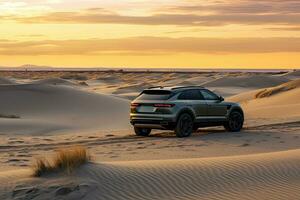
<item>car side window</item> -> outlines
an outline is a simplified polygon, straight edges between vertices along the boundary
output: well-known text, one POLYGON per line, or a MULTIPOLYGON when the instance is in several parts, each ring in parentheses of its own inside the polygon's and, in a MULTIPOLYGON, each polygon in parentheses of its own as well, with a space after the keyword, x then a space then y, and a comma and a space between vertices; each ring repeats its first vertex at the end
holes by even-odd
POLYGON ((218 100, 219 98, 217 95, 210 91, 206 90, 201 90, 201 94, 202 94, 205 100, 218 100))
POLYGON ((188 91, 183 91, 178 97, 179 100, 204 100, 204 99, 199 90, 186 90, 188 91))

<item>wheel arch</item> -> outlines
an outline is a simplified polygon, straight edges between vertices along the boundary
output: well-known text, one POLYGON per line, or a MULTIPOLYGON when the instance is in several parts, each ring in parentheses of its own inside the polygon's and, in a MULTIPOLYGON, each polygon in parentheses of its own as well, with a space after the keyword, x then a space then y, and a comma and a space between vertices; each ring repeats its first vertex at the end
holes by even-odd
POLYGON ((240 112, 243 116, 244 118, 244 113, 242 108, 239 106, 233 106, 230 110, 228 114, 228 117, 232 112, 236 111, 240 112))
POLYGON ((176 118, 176 122, 177 122, 179 118, 182 114, 186 113, 190 115, 191 115, 191 116, 193 119, 194 121, 196 118, 195 114, 192 109, 188 108, 184 108, 182 109, 177 113, 176 118))

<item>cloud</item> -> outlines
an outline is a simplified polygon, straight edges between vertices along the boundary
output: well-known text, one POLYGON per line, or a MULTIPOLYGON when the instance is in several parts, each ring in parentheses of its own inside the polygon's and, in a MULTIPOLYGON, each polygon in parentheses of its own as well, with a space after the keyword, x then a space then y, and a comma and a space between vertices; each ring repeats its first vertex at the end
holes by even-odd
POLYGON ((179 38, 157 37, 133 37, 131 38, 109 39, 66 40, 54 40, 32 41, 23 42, 13 41, 0 41, 0 55, 93 55, 108 54, 117 55, 128 54, 132 55, 145 54, 163 54, 186 53, 211 54, 253 53, 263 53, 286 52, 300 52, 300 37, 292 38, 230 38, 226 39, 216 38, 179 38))
POLYGON ((231 24, 256 25, 300 25, 300 1, 292 0, 281 1, 277 0, 261 1, 237 0, 235 1, 217 1, 212 4, 203 5, 198 3, 191 3, 187 5, 160 8, 147 16, 139 16, 121 15, 115 12, 98 7, 90 8, 82 10, 76 11, 49 12, 45 14, 28 17, 22 16, 2 16, 2 20, 14 20, 20 23, 44 23, 67 24, 122 24, 145 25, 174 25, 197 26, 221 26, 231 24))
POLYGON ((294 31, 299 32, 300 30, 300 26, 278 26, 280 27, 276 27, 266 28, 273 31, 294 31))
POLYGON ((262 0, 258 1, 248 0, 237 0, 233 1, 225 0, 212 2, 208 4, 198 3, 190 3, 186 5, 174 6, 162 8, 158 9, 158 11, 163 12, 184 12, 182 13, 190 12, 211 12, 221 14, 235 13, 246 14, 265 14, 269 13, 286 14, 300 14, 300 2, 297 0, 262 0))
MULTIPOLYGON (((109 10, 99 7, 92 7, 87 9, 77 10, 64 10, 57 12, 48 12, 33 16, 22 16, 22 11, 17 15, 2 15, 1 20, 13 20, 22 23, 44 23, 67 24, 122 24, 145 25, 174 25, 197 26, 221 26, 231 24, 254 25, 300 25, 300 0, 262 0, 258 1, 248 0, 217 0, 209 0, 205 2, 193 0, 181 0, 176 3, 176 6, 164 5, 156 8, 153 12, 143 16, 131 15, 120 15, 115 11, 109 10)), ((13 8, 21 6, 24 10, 25 6, 19 2, 14 4, 5 2, 3 9, 13 6, 13 8)), ((58 2, 61 0, 50 0, 49 1, 58 2)), ((1 11, 1 3, 0 8, 1 11)))
POLYGON ((240 14, 232 13, 234 14, 212 15, 181 14, 158 14, 150 16, 123 16, 115 14, 92 13, 70 12, 54 12, 46 15, 30 17, 18 17, 6 16, 6 19, 15 20, 20 23, 41 23, 70 24, 121 24, 144 25, 175 25, 198 26, 218 26, 230 24, 264 25, 268 24, 271 25, 300 25, 300 14, 280 14, 282 15, 274 14, 255 15, 249 14, 240 14))

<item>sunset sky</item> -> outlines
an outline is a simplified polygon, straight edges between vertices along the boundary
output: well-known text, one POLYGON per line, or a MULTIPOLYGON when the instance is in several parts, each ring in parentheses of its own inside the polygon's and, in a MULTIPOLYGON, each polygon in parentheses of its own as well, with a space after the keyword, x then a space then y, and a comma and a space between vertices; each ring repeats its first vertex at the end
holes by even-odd
POLYGON ((26 64, 45 65, 65 67, 190 67, 208 68, 212 67, 223 68, 300 68, 300 0, 294 0, 154 0, 84 0, 80 1, 72 0, 19 0, 0 0, 0 66, 16 66, 26 64))

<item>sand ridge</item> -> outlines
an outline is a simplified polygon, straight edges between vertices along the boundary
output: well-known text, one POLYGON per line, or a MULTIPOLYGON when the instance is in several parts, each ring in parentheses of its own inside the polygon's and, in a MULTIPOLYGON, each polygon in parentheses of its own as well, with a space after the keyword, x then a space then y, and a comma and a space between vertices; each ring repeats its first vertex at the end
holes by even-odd
MULTIPOLYGON (((299 150, 290 150, 290 151, 242 156, 194 159, 148 161, 120 162, 95 164, 88 164, 70 175, 61 177, 59 182, 55 176, 50 176, 42 183, 38 180, 25 180, 23 186, 17 185, 11 194, 3 195, 1 199, 9 199, 9 195, 15 198, 22 197, 33 197, 35 194, 36 199, 62 198, 69 199, 183 199, 253 199, 253 197, 260 199, 296 199, 300 198, 299 189, 300 189, 299 156, 299 150), (30 183, 30 187, 25 186, 30 183)), ((1 175, 0 179, 4 180, 9 175, 1 175)))
POLYGON ((0 132, 0 180, 3 184, 0 188, 0 199, 154 199, 253 199, 253 195, 258 199, 299 199, 300 179, 299 141, 300 137, 300 96, 298 71, 285 74, 233 73, 216 72, 196 73, 183 73, 169 72, 165 73, 151 72, 128 73, 118 72, 5 72, 5 77, 0 79, 0 132), (172 131, 154 131, 150 137, 135 137, 129 123, 129 99, 133 99, 144 88, 155 85, 191 85, 203 85, 232 101, 241 103, 246 116, 245 129, 239 133, 228 133, 221 127, 206 128, 200 129, 189 138, 180 139, 175 137, 172 131), (94 160, 71 174, 53 174, 40 178, 32 178, 30 168, 34 158, 43 155, 51 156, 57 148, 84 145, 93 155, 94 160), (267 93, 258 99, 257 94, 267 93))
POLYGON ((47 133, 60 131, 74 131, 82 129, 125 129, 129 128, 128 116, 129 110, 129 103, 127 100, 105 95, 91 93, 75 88, 62 85, 58 85, 35 83, 30 84, 6 85, 0 85, 0 91, 1 95, 0 102, 0 109, 3 114, 11 114, 19 116, 21 119, 0 119, 0 132, 5 133, 35 134, 43 132, 47 133), (112 118, 115 122, 112 124, 112 118))

